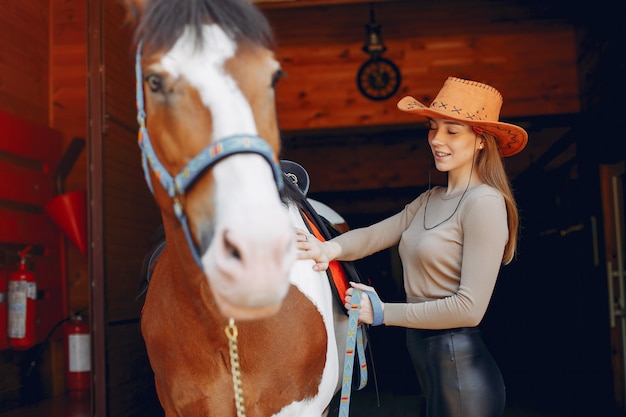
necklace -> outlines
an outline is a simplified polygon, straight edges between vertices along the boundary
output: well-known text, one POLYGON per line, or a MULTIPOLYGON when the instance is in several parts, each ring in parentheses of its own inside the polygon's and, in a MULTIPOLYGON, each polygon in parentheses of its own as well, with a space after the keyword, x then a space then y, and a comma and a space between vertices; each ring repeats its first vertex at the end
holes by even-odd
MULTIPOLYGON (((450 216, 443 220, 433 226, 429 227, 426 226, 426 213, 428 204, 430 197, 431 193, 430 184, 428 192, 427 199, 424 209, 423 222, 423 226, 425 230, 431 230, 437 227, 445 222, 449 220, 454 216, 458 209, 470 185, 469 181, 459 200, 454 210, 450 216)), ((471 175, 470 178, 471 180, 471 175)))
POLYGON ((460 198, 454 210, 451 215, 446 218, 433 226, 429 227, 426 226, 426 215, 428 204, 430 198, 431 192, 431 172, 429 168, 429 182, 427 200, 424 208, 423 219, 423 228, 426 230, 431 230, 446 222, 452 218, 455 214, 460 206, 463 199, 470 186, 471 182, 472 172, 473 174, 474 162, 472 164, 469 177, 467 185, 460 198))

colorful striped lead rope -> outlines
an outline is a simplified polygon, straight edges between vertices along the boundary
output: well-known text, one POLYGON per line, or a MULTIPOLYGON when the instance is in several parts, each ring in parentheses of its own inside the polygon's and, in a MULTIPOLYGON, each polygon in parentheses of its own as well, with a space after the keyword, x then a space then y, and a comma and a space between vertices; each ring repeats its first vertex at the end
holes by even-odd
POLYGON ((358 320, 362 291, 358 289, 354 289, 352 296, 348 322, 348 326, 344 364, 344 368, 339 413, 339 417, 349 417, 349 407, 352 384, 352 379, 354 362, 355 344, 359 358, 360 372, 360 385, 358 391, 367 385, 367 365, 364 351, 363 340, 363 334, 361 326, 358 320))

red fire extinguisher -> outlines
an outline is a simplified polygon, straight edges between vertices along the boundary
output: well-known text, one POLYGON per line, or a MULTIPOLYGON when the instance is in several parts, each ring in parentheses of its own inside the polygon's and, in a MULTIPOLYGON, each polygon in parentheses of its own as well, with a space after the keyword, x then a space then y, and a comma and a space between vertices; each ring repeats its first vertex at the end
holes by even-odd
POLYGON ((66 373, 66 382, 69 393, 71 397, 81 397, 89 394, 91 385, 91 341, 89 325, 82 315, 76 313, 69 321, 65 323, 65 335, 66 373))
POLYGON ((23 350, 33 347, 35 343, 35 328, 36 320, 35 313, 37 293, 37 287, 35 279, 35 274, 27 268, 26 259, 27 253, 31 250, 32 246, 28 246, 19 253, 20 261, 18 270, 12 273, 9 278, 8 285, 8 332, 9 346, 14 349, 23 350))

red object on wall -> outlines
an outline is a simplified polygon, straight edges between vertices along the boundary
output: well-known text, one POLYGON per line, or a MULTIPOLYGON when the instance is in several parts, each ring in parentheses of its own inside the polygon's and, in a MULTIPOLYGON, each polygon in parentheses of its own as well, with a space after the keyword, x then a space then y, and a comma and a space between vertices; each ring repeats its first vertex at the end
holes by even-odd
POLYGON ((87 194, 85 190, 78 190, 59 195, 45 205, 44 208, 46 212, 55 222, 71 241, 76 245, 84 256, 87 252, 87 194))
POLYGON ((35 343, 36 316, 35 315, 36 310, 37 286, 34 273, 27 268, 27 254, 33 246, 29 246, 19 253, 21 259, 18 269, 10 275, 8 283, 8 327, 7 331, 9 340, 9 346, 14 349, 23 350, 33 347, 35 343))
POLYGON ((70 396, 75 397, 80 397, 89 395, 91 387, 91 337, 88 323, 82 316, 76 315, 70 321, 65 323, 65 346, 66 368, 66 383, 70 396))

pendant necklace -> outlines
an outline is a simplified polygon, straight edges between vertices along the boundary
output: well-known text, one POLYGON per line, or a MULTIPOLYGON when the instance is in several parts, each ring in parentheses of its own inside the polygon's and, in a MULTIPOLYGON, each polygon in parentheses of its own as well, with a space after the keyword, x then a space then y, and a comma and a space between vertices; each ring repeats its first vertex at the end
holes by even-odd
POLYGON ((474 165, 472 162, 468 183, 460 198, 456 207, 450 216, 443 220, 433 226, 429 227, 426 226, 426 214, 427 208, 431 193, 431 172, 429 168, 429 182, 427 200, 424 208, 423 221, 423 228, 426 230, 431 230, 446 222, 452 218, 455 214, 460 206, 463 199, 471 184, 471 179, 474 165))

